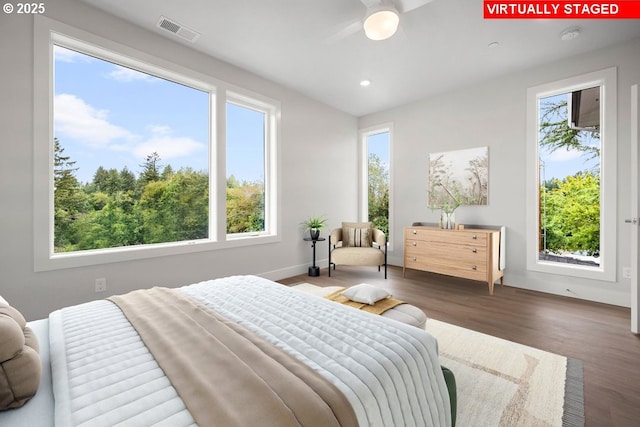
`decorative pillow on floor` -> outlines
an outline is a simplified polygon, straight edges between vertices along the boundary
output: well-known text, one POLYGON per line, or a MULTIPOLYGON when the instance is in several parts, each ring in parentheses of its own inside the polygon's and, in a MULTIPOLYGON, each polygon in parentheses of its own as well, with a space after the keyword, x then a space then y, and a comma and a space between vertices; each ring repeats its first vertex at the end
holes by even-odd
POLYGON ((356 285, 348 288, 340 294, 348 298, 349 300, 370 305, 374 305, 378 301, 391 296, 392 295, 385 290, 375 286, 363 283, 363 284, 356 285))
POLYGON ((2 300, 0 304, 0 410, 21 407, 36 394, 40 382, 41 372, 41 366, 38 341, 34 333, 26 325, 26 321, 20 312, 2 300))

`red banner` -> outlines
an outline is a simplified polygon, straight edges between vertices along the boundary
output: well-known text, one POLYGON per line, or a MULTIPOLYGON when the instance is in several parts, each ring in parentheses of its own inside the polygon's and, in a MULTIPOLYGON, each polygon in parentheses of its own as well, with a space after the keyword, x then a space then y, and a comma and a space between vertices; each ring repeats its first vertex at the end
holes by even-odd
POLYGON ((484 19, 491 19, 640 19, 640 1, 631 0, 613 1, 508 1, 484 0, 484 19))

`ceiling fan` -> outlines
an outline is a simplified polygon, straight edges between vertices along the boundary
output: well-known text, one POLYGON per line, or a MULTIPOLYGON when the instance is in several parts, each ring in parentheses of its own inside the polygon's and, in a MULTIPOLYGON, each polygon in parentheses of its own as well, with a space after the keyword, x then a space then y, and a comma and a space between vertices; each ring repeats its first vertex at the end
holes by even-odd
POLYGON ((366 6, 367 10, 366 14, 363 19, 351 23, 334 34, 328 41, 336 41, 362 30, 364 30, 366 36, 372 40, 384 40, 391 37, 396 33, 400 20, 400 15, 416 9, 429 3, 434 0, 359 0, 366 6))

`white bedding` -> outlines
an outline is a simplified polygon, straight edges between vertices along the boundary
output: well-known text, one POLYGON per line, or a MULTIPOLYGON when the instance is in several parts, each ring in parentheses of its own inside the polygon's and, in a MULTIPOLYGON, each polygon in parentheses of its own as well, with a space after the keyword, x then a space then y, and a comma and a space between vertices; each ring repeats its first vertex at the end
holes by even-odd
MULTIPOLYGON (((249 329, 303 361, 326 377, 340 389, 351 403, 361 426, 446 426, 451 424, 449 400, 445 383, 439 365, 435 338, 420 329, 339 305, 254 276, 236 276, 183 287, 182 291, 249 329)), ((55 397, 57 426, 87 425, 94 426, 147 426, 151 425, 182 426, 193 425, 193 421, 184 404, 116 305, 103 300, 66 308, 50 315, 51 361, 55 397)))

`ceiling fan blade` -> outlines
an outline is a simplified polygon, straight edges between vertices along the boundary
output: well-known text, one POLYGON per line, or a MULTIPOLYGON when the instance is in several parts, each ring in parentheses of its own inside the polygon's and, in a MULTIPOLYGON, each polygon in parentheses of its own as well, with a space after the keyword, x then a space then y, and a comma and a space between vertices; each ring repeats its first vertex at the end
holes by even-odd
POLYGON ((360 0, 365 6, 368 9, 378 6, 383 3, 383 0, 360 0))
POLYGON ((338 28, 333 30, 329 36, 324 39, 325 44, 331 44, 335 43, 352 35, 362 30, 362 20, 356 20, 349 23, 347 23, 338 28))
MULTIPOLYGON (((405 13, 423 6, 433 1, 434 0, 393 0, 400 13, 405 13)), ((363 3, 367 0, 361 0, 363 3)))

